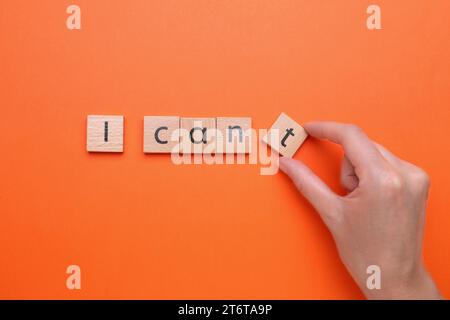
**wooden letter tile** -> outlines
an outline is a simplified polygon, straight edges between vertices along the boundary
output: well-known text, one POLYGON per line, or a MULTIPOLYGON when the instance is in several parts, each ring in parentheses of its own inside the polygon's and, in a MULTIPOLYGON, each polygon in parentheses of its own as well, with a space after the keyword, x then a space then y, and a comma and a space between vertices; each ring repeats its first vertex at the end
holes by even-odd
POLYGON ((92 152, 123 152, 123 143, 124 121, 123 116, 101 115, 89 115, 87 119, 87 151, 92 152))
POLYGON ((166 153, 179 152, 179 138, 180 118, 177 116, 144 116, 144 153, 166 153))
POLYGON ((215 145, 216 137, 215 133, 216 125, 216 118, 181 118, 180 125, 181 132, 180 133, 180 137, 181 153, 193 153, 198 154, 215 153, 215 145))
POLYGON ((216 151, 217 153, 234 154, 232 153, 241 154, 251 153, 252 134, 251 127, 251 118, 247 117, 242 117, 238 118, 234 117, 217 117, 217 128, 216 151))
POLYGON ((276 151, 282 155, 288 157, 292 157, 307 137, 307 134, 303 127, 301 126, 288 116, 282 112, 278 118, 272 126, 268 133, 262 140, 269 145, 276 151))

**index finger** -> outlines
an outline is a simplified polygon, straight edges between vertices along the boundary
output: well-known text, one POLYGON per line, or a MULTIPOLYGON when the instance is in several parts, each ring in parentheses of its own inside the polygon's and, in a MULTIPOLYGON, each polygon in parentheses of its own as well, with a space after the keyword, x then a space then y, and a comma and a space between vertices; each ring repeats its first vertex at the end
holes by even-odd
POLYGON ((325 122, 311 122, 304 124, 305 130, 312 136, 317 138, 326 139, 342 146, 347 157, 357 171, 361 172, 361 170, 368 171, 377 166, 382 162, 382 157, 380 153, 373 143, 361 129, 355 125, 324 121, 325 122))

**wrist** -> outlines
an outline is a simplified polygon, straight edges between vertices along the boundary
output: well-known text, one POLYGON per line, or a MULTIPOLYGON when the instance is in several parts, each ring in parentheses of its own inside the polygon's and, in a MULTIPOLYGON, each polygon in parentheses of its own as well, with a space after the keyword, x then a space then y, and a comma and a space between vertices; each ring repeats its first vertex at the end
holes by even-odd
POLYGON ((363 290, 366 297, 369 299, 398 300, 438 300, 442 298, 433 280, 426 270, 422 266, 418 271, 413 274, 406 277, 392 277, 385 279, 382 283, 381 289, 376 290, 363 290))

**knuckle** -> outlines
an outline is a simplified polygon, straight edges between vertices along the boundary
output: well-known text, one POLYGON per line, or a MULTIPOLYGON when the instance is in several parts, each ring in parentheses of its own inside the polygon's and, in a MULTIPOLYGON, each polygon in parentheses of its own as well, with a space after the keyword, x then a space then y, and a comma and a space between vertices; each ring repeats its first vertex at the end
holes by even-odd
POLYGON ((414 191, 418 193, 427 193, 429 189, 430 183, 430 178, 428 174, 423 170, 419 168, 418 168, 411 172, 410 175, 411 186, 413 190, 414 191))
POLYGON ((303 184, 301 179, 295 178, 293 181, 294 184, 299 192, 303 194, 304 192, 304 184, 303 184))
POLYGON ((347 129, 348 132, 353 134, 357 133, 361 133, 362 131, 362 129, 358 126, 354 124, 348 124, 346 125, 347 129))
POLYGON ((322 214, 324 221, 331 231, 335 231, 335 229, 339 229, 341 226, 345 224, 346 217, 345 216, 345 210, 344 208, 345 198, 339 197, 335 203, 326 210, 322 214))
POLYGON ((403 190, 405 186, 404 180, 402 176, 400 174, 393 170, 389 170, 380 175, 379 182, 381 188, 386 191, 390 193, 394 193, 403 190))

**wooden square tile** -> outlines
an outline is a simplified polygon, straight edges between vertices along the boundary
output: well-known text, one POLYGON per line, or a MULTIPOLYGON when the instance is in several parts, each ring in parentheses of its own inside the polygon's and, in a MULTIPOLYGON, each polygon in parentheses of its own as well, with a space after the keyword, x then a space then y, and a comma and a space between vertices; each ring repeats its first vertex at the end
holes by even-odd
POLYGON ((262 140, 269 145, 276 151, 282 155, 288 157, 292 157, 307 137, 307 134, 303 127, 296 122, 284 113, 281 113, 278 118, 272 126, 268 133, 262 140))
POLYGON ((144 116, 144 143, 143 147, 144 153, 166 153, 179 152, 179 139, 180 117, 176 116, 144 116))
POLYGON ((245 154, 251 152, 252 134, 252 122, 250 117, 217 117, 217 124, 216 153, 233 154, 245 154))
POLYGON ((89 115, 87 118, 87 151, 92 152, 123 152, 124 119, 124 116, 106 115, 89 115))
POLYGON ((216 118, 181 118, 180 123, 180 145, 182 153, 203 154, 208 153, 215 153, 215 148, 216 136, 215 132, 216 126, 216 118))

